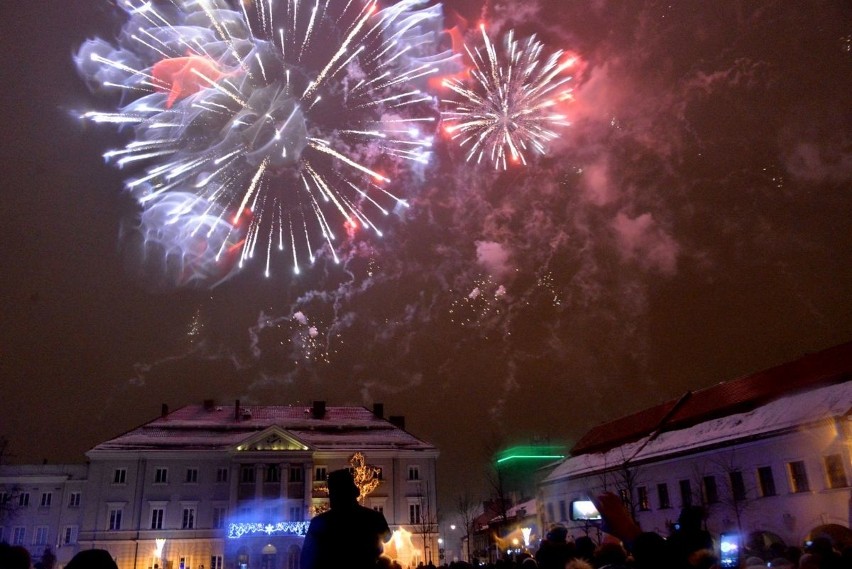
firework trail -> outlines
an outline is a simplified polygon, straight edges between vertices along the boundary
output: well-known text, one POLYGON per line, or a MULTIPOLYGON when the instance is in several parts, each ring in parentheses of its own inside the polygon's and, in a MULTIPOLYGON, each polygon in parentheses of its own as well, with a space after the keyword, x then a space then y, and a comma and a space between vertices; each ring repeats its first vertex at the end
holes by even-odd
POLYGON ((442 26, 441 5, 426 7, 427 0, 405 0, 381 10, 375 0, 147 0, 121 0, 118 4, 128 18, 115 45, 98 38, 83 43, 75 58, 79 72, 95 91, 114 94, 115 110, 85 112, 86 120, 133 129, 126 146, 106 152, 104 158, 121 168, 142 167, 125 185, 142 208, 139 230, 145 245, 164 254, 163 267, 180 284, 208 285, 224 278, 256 257, 269 277, 274 251, 297 273, 324 248, 339 262, 335 246, 338 236, 362 227, 382 235, 376 220, 407 203, 394 192, 390 177, 410 163, 428 163, 436 114, 434 99, 423 90, 426 80, 453 70, 455 56, 437 50, 442 26))
POLYGON ((556 51, 545 58, 543 54, 544 46, 532 36, 523 40, 515 39, 513 30, 507 33, 500 49, 490 40, 483 25, 480 25, 484 45, 473 50, 465 44, 465 49, 472 63, 469 82, 457 77, 444 79, 443 85, 454 93, 453 98, 442 100, 442 117, 445 131, 467 151, 466 161, 479 163, 486 158, 498 169, 506 170, 510 162, 528 163, 528 153, 535 152, 545 155, 548 143, 558 137, 556 128, 569 125, 565 115, 559 113, 556 108, 562 102, 571 99, 571 89, 566 86, 572 78, 564 73, 576 62, 562 51, 556 51))

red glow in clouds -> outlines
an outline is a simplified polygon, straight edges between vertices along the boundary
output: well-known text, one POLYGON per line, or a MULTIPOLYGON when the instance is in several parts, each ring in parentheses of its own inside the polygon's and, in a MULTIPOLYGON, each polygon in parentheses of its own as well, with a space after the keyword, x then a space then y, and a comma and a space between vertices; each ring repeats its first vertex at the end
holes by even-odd
POLYGON ((209 86, 208 82, 196 73, 202 74, 211 81, 216 81, 225 75, 218 67, 214 61, 206 57, 194 55, 190 56, 164 59, 156 63, 152 69, 152 74, 158 82, 157 91, 169 93, 165 108, 171 108, 176 101, 196 93, 209 86))

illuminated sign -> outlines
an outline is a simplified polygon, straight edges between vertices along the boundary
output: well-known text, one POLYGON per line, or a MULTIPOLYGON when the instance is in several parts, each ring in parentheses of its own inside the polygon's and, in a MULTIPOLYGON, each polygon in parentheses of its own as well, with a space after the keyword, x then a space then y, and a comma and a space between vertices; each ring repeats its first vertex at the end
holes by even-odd
POLYGON ((297 522, 257 523, 231 523, 228 527, 228 539, 238 539, 244 536, 257 534, 272 535, 287 535, 302 536, 306 535, 309 524, 306 520, 297 522))

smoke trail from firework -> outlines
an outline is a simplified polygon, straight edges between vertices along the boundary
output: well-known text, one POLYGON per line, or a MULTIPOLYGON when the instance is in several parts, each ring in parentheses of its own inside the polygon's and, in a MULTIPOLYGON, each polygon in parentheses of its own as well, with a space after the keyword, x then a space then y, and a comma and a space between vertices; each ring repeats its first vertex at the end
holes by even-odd
POLYGON ((470 70, 471 84, 460 78, 446 78, 442 84, 451 90, 455 97, 442 100, 442 117, 446 132, 466 150, 466 161, 473 162, 490 161, 496 169, 507 169, 510 163, 517 162, 527 165, 530 153, 546 154, 548 143, 558 137, 557 128, 569 125, 567 117, 556 110, 558 104, 571 98, 571 90, 566 86, 572 78, 564 73, 575 63, 560 50, 543 57, 544 45, 532 36, 522 40, 515 39, 514 30, 506 34, 501 50, 489 39, 484 26, 480 26, 484 45, 473 50, 464 45, 474 67, 470 70))
POLYGON ((338 262, 336 246, 344 232, 363 227, 381 236, 378 219, 407 204, 396 192, 390 180, 407 163, 428 163, 436 112, 433 99, 417 87, 419 82, 452 70, 452 54, 436 51, 442 26, 440 6, 424 7, 428 0, 405 0, 380 11, 376 0, 331 3, 327 0, 267 0, 249 3, 237 0, 127 1, 118 2, 128 17, 116 45, 95 38, 82 45, 75 59, 81 75, 99 92, 115 92, 120 102, 113 111, 93 111, 83 114, 88 121, 132 128, 133 138, 123 147, 106 152, 104 158, 122 168, 144 168, 125 184, 142 208, 144 238, 165 240, 158 246, 173 257, 164 264, 180 265, 178 284, 212 284, 207 275, 225 276, 254 259, 268 277, 273 273, 273 253, 298 273, 323 248, 338 262), (205 242, 204 255, 184 253, 200 249, 198 243, 205 242), (159 227, 158 221, 180 229, 159 227))

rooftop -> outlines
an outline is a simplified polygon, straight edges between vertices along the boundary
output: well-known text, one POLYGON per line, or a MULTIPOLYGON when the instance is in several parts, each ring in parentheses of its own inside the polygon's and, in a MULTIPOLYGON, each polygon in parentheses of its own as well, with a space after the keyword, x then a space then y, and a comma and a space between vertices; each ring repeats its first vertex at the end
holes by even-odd
POLYGON ((682 429, 713 419, 750 411, 780 397, 800 392, 820 386, 835 384, 852 379, 852 341, 819 352, 808 354, 796 360, 694 392, 688 392, 681 397, 592 428, 571 449, 572 456, 605 451, 656 433, 682 429))
POLYGON ((134 450, 228 450, 272 427, 277 427, 313 450, 355 449, 360 450, 435 450, 434 446, 419 439, 398 426, 363 407, 325 407, 317 414, 312 406, 258 405, 224 406, 207 404, 185 406, 96 446, 90 452, 134 450))

